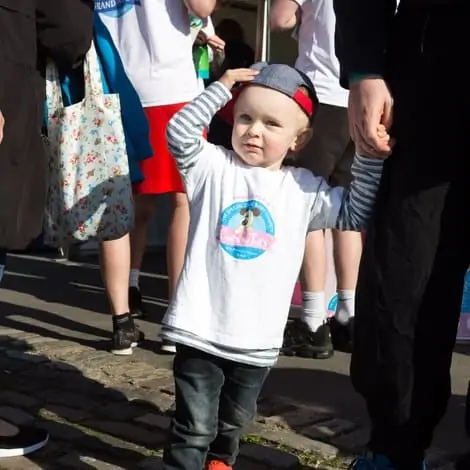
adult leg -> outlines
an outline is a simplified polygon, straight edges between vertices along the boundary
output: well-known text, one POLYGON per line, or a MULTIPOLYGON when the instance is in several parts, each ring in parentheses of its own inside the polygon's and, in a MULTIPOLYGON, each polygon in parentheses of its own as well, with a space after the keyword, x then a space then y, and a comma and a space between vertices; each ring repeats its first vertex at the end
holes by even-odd
POLYGON ((189 221, 190 216, 188 199, 185 193, 175 193, 171 195, 172 197, 172 216, 169 228, 167 246, 167 264, 169 283, 169 299, 171 300, 175 291, 183 267, 188 237, 189 221))
POLYGON ((143 335, 135 326, 133 318, 129 311, 128 283, 129 279, 130 263, 130 244, 129 233, 120 238, 102 242, 100 246, 100 264, 102 276, 110 304, 113 321, 113 341, 112 352, 117 355, 128 355, 132 354, 132 349, 143 339, 143 335))
POLYGON ((217 436, 210 446, 208 461, 222 462, 229 467, 233 466, 239 451, 239 443, 245 426, 249 424, 255 416, 257 407, 257 401, 262 387, 270 369, 242 364, 226 360, 223 367, 225 378, 225 382, 222 388, 220 399, 218 415, 218 431, 217 436))
POLYGON ((148 227, 151 219, 155 213, 157 202, 157 195, 149 194, 134 195, 135 218, 133 230, 130 237, 130 274, 128 278, 129 286, 129 300, 130 310, 133 316, 141 317, 145 315, 145 309, 143 305, 139 287, 139 279, 141 266, 147 243, 148 227))
MULTIPOLYGON (((352 345, 352 338, 353 320, 355 312, 355 295, 360 261, 362 253, 362 233, 351 231, 340 231, 332 230, 334 263, 337 283, 337 292, 338 300, 335 315, 330 321, 330 325, 333 342, 335 349, 350 352, 352 345)), ((355 146, 351 139, 347 146, 342 158, 338 163, 330 180, 332 186, 338 186, 349 187, 352 178, 351 167, 355 152, 355 146)))
POLYGON ((175 409, 168 441, 164 451, 163 462, 165 470, 199 470, 203 469, 210 444, 217 434, 217 417, 220 393, 224 382, 224 375, 221 364, 224 360, 189 347, 178 345, 174 360, 175 396, 175 409))
MULTIPOLYGON (((18 456, 27 455, 40 449, 46 445, 50 436, 47 431, 27 426, 22 426, 18 427, 0 419, 0 459, 18 456)), ((0 283, 2 280, 6 264, 7 254, 7 250, 0 248, 0 283)), ((2 383, 8 383, 8 379, 6 376, 2 383)), ((0 381, 4 378, 0 376, 0 381)))
MULTIPOLYGON (((327 317, 325 293, 325 282, 326 260, 324 234, 321 230, 307 234, 306 238, 305 251, 301 275, 303 301, 301 321, 290 323, 286 328, 284 344, 282 351, 286 354, 317 358, 329 358, 333 353, 333 349, 330 332, 330 328, 326 321, 327 317)), ((321 176, 329 181, 338 163, 342 158, 350 141, 347 117, 347 109, 335 106, 321 104, 316 115, 314 133, 312 138, 308 145, 301 153, 295 163, 299 166, 309 169, 317 176, 321 176)))
POLYGON ((430 444, 434 428, 443 416, 450 393, 449 369, 459 317, 464 275, 470 261, 469 244, 470 231, 462 221, 470 196, 468 181, 470 167, 465 136, 470 123, 466 112, 469 98, 464 76, 456 72, 447 76, 435 73, 443 63, 456 64, 467 51, 466 24, 469 12, 468 7, 457 6, 402 13, 398 15, 389 58, 389 81, 395 101, 393 133, 397 141, 392 157, 386 162, 376 208, 376 215, 367 234, 359 277, 351 373, 354 387, 365 397, 372 425, 370 446, 373 451, 387 455, 397 470, 420 470, 425 450, 430 444), (436 90, 447 90, 436 103, 436 90))

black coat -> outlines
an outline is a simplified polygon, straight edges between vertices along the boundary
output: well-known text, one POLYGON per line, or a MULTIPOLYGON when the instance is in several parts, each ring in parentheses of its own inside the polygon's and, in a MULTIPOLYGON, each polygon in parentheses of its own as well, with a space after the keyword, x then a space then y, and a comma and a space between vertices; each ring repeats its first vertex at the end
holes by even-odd
POLYGON ((48 186, 48 162, 41 136, 45 94, 44 67, 46 58, 50 57, 63 67, 70 68, 79 65, 90 46, 93 32, 93 0, 0 0, 0 107, 5 119, 4 138, 0 146, 0 248, 15 249, 25 248, 42 230, 42 223, 48 186))

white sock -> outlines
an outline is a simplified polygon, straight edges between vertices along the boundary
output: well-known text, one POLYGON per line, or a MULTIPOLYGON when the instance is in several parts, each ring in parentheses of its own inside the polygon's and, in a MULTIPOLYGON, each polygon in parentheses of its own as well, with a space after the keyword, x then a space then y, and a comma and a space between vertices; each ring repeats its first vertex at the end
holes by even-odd
POLYGON ((355 290, 338 290, 338 301, 336 310, 335 315, 336 320, 341 324, 346 325, 350 319, 354 317, 355 307, 355 290))
POLYGON ((130 271, 129 282, 129 286, 132 287, 139 287, 139 283, 140 271, 139 269, 131 269, 130 271))
POLYGON ((312 332, 316 332, 321 325, 325 323, 327 316, 325 300, 325 292, 303 292, 302 297, 303 303, 302 314, 301 318, 307 325, 312 332))

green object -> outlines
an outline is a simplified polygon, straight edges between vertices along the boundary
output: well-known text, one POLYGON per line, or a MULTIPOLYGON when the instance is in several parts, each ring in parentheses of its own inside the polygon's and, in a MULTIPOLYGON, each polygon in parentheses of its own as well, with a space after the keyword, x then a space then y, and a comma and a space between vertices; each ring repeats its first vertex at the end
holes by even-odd
POLYGON ((210 66, 208 46, 206 45, 198 45, 200 46, 195 46, 193 54, 194 61, 197 74, 199 78, 205 80, 210 78, 210 66))

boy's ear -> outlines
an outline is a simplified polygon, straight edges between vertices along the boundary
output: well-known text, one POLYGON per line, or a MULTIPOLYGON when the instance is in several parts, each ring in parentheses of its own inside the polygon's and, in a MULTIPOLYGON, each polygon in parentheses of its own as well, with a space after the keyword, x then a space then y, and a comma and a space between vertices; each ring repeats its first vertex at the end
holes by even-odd
POLYGON ((312 128, 308 128, 304 129, 296 138, 293 142, 291 146, 290 150, 294 152, 298 152, 304 148, 307 145, 311 138, 313 133, 312 128))

